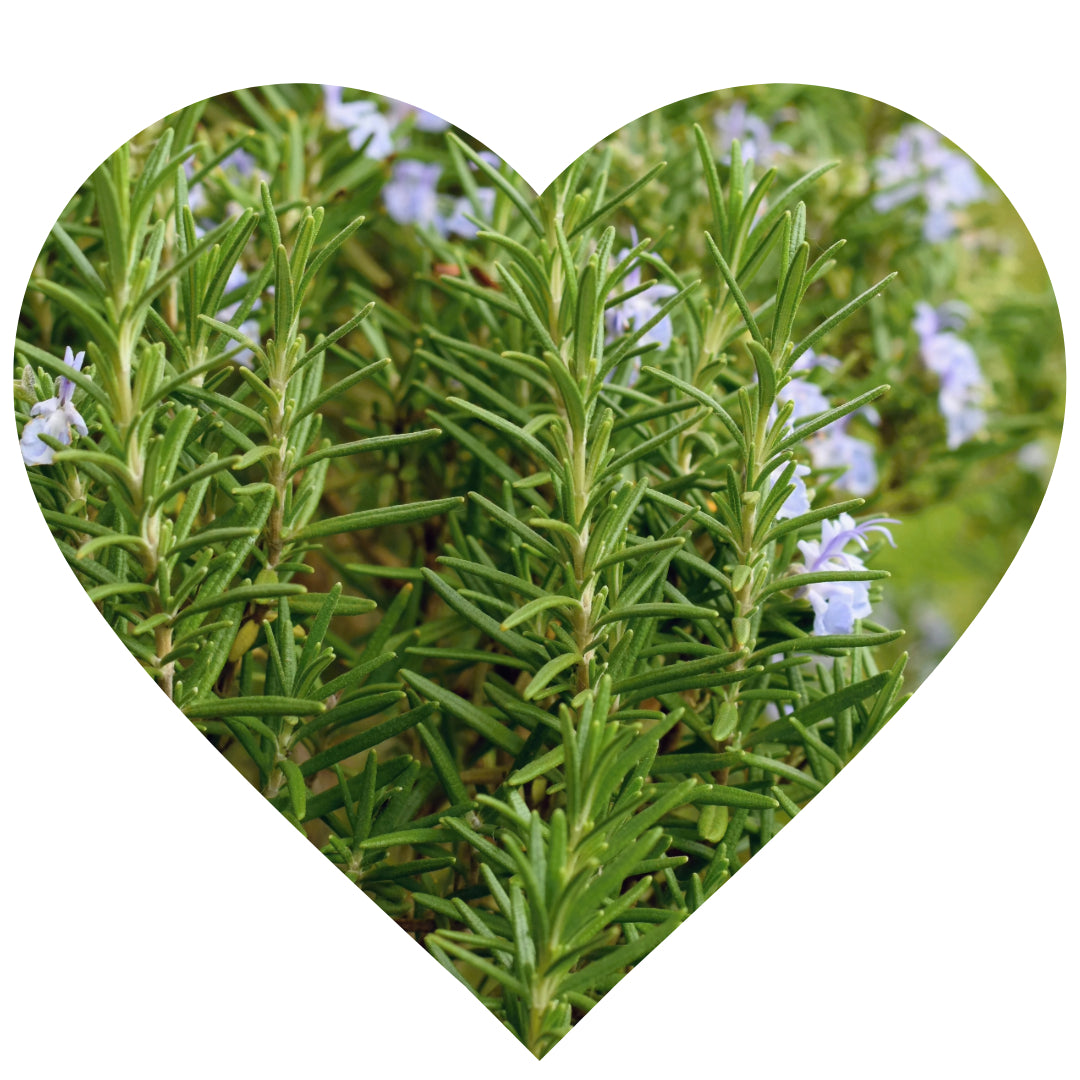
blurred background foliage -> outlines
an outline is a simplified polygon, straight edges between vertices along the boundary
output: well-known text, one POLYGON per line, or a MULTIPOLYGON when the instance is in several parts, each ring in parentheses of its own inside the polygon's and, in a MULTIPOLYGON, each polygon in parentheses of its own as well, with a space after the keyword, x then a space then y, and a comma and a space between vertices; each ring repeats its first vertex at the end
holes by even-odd
POLYGON ((708 216, 704 185, 693 169, 693 122, 716 132, 718 151, 730 137, 743 140, 744 154, 778 170, 777 190, 826 160, 839 162, 804 196, 813 232, 821 238, 810 257, 839 236, 848 240, 838 266, 825 278, 830 294, 818 298, 819 310, 862 291, 894 269, 900 275, 868 318, 839 326, 828 350, 845 362, 845 375, 863 375, 859 390, 884 377, 894 389, 878 406, 884 420, 875 451, 882 483, 866 508, 905 521, 898 549, 883 549, 876 564, 892 572, 882 621, 908 628, 903 646, 913 654, 907 677, 912 689, 927 675, 971 622, 1014 558, 1045 494, 1063 422, 1065 394, 1064 341, 1054 294, 1038 249, 1011 203, 979 166, 918 119, 875 99, 821 86, 770 84, 729 89, 673 103, 627 125, 603 142, 612 149, 614 187, 625 186, 654 160, 668 160, 669 168, 640 193, 634 207, 639 233, 663 239, 655 250, 689 277, 687 241, 703 267, 708 264, 700 237, 708 216), (959 302, 969 311, 963 331, 983 370, 988 421, 977 437, 957 448, 948 448, 944 421, 933 404, 939 381, 926 370, 912 324, 920 301, 935 306, 959 302), (891 206, 879 196, 895 173, 898 140, 923 133, 937 139, 948 170, 963 156, 977 180, 971 189, 951 193, 948 175, 940 179, 944 192, 924 191, 935 170, 912 168, 907 175, 924 180, 924 190, 891 206), (951 227, 926 227, 942 202, 951 227))
POLYGON ((738 87, 674 103, 637 120, 609 137, 618 186, 658 157, 670 165, 634 204, 641 234, 667 237, 658 252, 685 265, 686 237, 701 236, 701 228, 673 226, 673 211, 680 210, 688 223, 706 220, 705 189, 680 162, 695 155, 691 125, 695 121, 725 137, 739 137, 761 165, 778 168, 777 189, 824 161, 839 162, 805 194, 813 257, 838 237, 848 240, 837 265, 826 278, 828 296, 807 295, 807 309, 815 312, 863 290, 893 270, 899 273, 880 303, 868 306, 869 317, 840 325, 830 338, 827 351, 844 361, 843 374, 856 379, 852 394, 881 380, 891 384, 892 392, 876 404, 883 420, 875 432, 865 425, 857 434, 873 441, 880 482, 865 509, 902 519, 897 549, 885 548, 874 563, 893 574, 878 612, 883 623, 907 628, 904 641, 881 651, 911 652, 906 682, 913 690, 950 648, 980 609, 1018 551, 1046 490, 1064 416, 1065 366, 1061 323, 1048 275, 1031 236, 1003 193, 963 152, 917 119, 874 99, 825 87, 791 84, 738 87), (924 364, 913 322, 919 302, 966 308, 961 335, 973 348, 984 378, 981 395, 987 421, 972 438, 951 449, 936 399, 940 380, 924 364), (894 205, 886 192, 899 186, 894 205), (668 185, 691 178, 682 188, 668 185))

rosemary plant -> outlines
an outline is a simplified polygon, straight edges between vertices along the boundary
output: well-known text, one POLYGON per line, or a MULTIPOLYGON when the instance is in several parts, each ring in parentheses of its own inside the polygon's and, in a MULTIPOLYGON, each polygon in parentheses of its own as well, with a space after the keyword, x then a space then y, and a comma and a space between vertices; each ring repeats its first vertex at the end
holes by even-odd
MULTIPOLYGON (((607 144, 583 156, 536 200, 509 167, 429 114, 326 87, 251 89, 185 110, 115 152, 74 196, 41 252, 16 345, 22 450, 38 500, 63 554, 111 628, 174 703, 301 832, 502 1019, 532 1053, 541 1056, 629 970, 713 894, 864 747, 901 704, 906 655, 881 651, 901 635, 872 619, 886 571, 867 567, 898 522, 867 503, 866 454, 846 425, 879 423, 889 388, 848 342, 843 373, 823 349, 878 307, 894 276, 844 272, 840 238, 819 243, 808 202, 833 167, 818 163, 784 183, 735 137, 715 146, 702 127, 684 123, 679 139, 607 144)), ((947 309, 926 309, 919 331, 943 373, 958 370, 947 309)), ((951 396, 949 440, 974 438, 974 399, 951 396)))

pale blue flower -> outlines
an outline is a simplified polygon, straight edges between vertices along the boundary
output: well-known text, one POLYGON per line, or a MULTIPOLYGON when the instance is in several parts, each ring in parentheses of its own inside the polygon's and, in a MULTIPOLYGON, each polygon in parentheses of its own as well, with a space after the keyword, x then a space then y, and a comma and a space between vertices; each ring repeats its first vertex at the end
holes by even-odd
POLYGON ((796 421, 810 417, 826 411, 831 407, 820 387, 804 379, 792 379, 777 391, 776 398, 783 403, 792 402, 793 408, 790 419, 796 421))
POLYGON ((970 308, 961 301, 950 301, 936 307, 924 301, 918 301, 915 306, 915 315, 912 326, 922 345, 943 331, 962 329, 970 315, 970 308))
MULTIPOLYGON (((254 177, 256 170, 255 158, 241 147, 238 147, 218 164, 221 169, 235 172, 241 178, 254 177)), ((210 204, 203 182, 188 186, 188 201, 193 214, 208 208, 210 204)), ((215 224, 205 219, 195 223, 195 233, 197 238, 201 238, 215 224)), ((186 178, 190 181, 196 170, 195 160, 189 158, 182 163, 186 178)), ((226 210, 230 213, 241 210, 234 202, 226 210)))
POLYGON ((939 407, 946 422, 946 443, 949 450, 954 450, 982 433, 986 427, 987 415, 979 403, 982 396, 982 385, 960 384, 953 385, 945 384, 939 392, 939 407))
POLYGON ((970 344, 946 327, 959 327, 963 325, 962 306, 946 305, 936 309, 925 303, 918 303, 913 326, 920 341, 923 363, 940 378, 939 408, 946 422, 948 448, 955 449, 984 430, 987 418, 982 406, 987 387, 976 355, 970 344))
MULTIPOLYGON (((843 417, 826 428, 806 437, 805 444, 811 456, 815 470, 842 469, 834 483, 839 488, 860 496, 871 493, 877 487, 877 474, 873 445, 846 433, 850 417, 843 417)), ((788 434, 794 430, 794 423, 826 412, 831 407, 821 388, 805 379, 793 378, 781 388, 776 395, 779 402, 794 404, 787 429, 788 434)), ((821 366, 827 370, 840 363, 831 356, 813 356, 802 370, 821 366)), ((876 410, 868 407, 863 410, 871 424, 881 422, 876 410)), ((770 420, 775 421, 779 409, 775 403, 770 411, 770 420)))
MULTIPOLYGON (((72 427, 81 435, 87 435, 87 427, 81 415, 71 402, 75 387, 75 382, 61 375, 56 382, 56 396, 37 403, 31 409, 31 419, 24 428, 20 443, 24 463, 29 466, 53 463, 53 449, 41 440, 40 435, 46 435, 66 445, 71 443, 72 427)), ((64 363, 75 371, 80 371, 84 358, 84 351, 73 355, 72 349, 68 346, 65 351, 64 363)))
POLYGON ((475 192, 480 203, 480 213, 476 213, 468 197, 460 197, 452 202, 449 214, 438 218, 436 224, 442 236, 457 235, 464 239, 472 239, 477 235, 478 229, 465 215, 469 214, 490 221, 494 208, 496 194, 493 188, 480 188, 475 192))
POLYGON ((730 163, 731 142, 738 140, 740 146, 741 157, 744 162, 754 161, 760 168, 767 168, 778 157, 791 152, 790 146, 773 141, 771 126, 760 118, 748 112, 746 103, 740 100, 735 102, 725 111, 719 111, 714 116, 714 122, 719 134, 721 148, 723 152, 722 161, 730 163))
POLYGON ((937 374, 944 381, 965 383, 975 383, 981 381, 981 372, 976 355, 970 344, 951 332, 943 332, 925 340, 923 344, 922 355, 927 368, 937 374))
MULTIPOLYGON (((768 417, 770 424, 774 424, 778 418, 780 404, 792 403, 792 411, 785 426, 785 434, 790 435, 794 429, 794 423, 828 410, 830 406, 821 388, 805 379, 793 377, 776 392, 776 399, 770 408, 768 417)), ((815 365, 811 364, 803 370, 808 370, 815 365)), ((753 380, 757 382, 756 373, 753 380)))
MULTIPOLYGON (((865 537, 870 532, 882 532, 892 547, 896 546, 887 525, 898 523, 894 519, 874 518, 857 525, 849 514, 843 513, 834 521, 822 521, 821 541, 801 540, 797 544, 803 555, 806 571, 812 573, 831 571, 859 571, 866 568, 860 556, 846 552, 847 544, 854 543, 863 551, 869 550, 865 537)), ((817 635, 844 634, 851 633, 856 619, 867 618, 872 611, 869 599, 869 581, 837 581, 813 583, 799 589, 795 595, 809 601, 815 614, 813 633, 817 635)))
MULTIPOLYGON (((609 341, 642 326, 655 316, 665 300, 677 292, 676 287, 662 283, 656 283, 606 312, 605 321, 609 341)), ((638 344, 657 343, 663 351, 670 347, 673 331, 670 316, 666 315, 639 339, 638 344)), ((640 283, 640 270, 636 268, 624 279, 623 284, 629 289, 640 283)))
MULTIPOLYGON (((640 377, 641 367, 641 356, 636 356, 632 358, 626 377, 625 385, 630 388, 635 387, 640 377)), ((604 384, 608 385, 613 383, 619 370, 623 368, 623 365, 619 365, 607 373, 603 380, 604 384)))
POLYGON ((389 119, 379 111, 376 103, 371 100, 343 101, 343 89, 339 86, 324 85, 324 109, 328 124, 331 128, 348 131, 348 143, 355 152, 367 143, 364 156, 375 159, 383 159, 393 152, 394 146, 389 119))
POLYGON ((955 231, 956 223, 954 208, 962 208, 982 197, 983 191, 972 164, 966 157, 943 149, 936 163, 936 169, 925 182, 924 191, 928 209, 923 229, 924 238, 931 242, 937 242, 948 238, 955 231))
MULTIPOLYGON (((802 464, 796 464, 794 472, 789 481, 795 488, 782 505, 775 515, 777 520, 791 519, 809 512, 811 508, 811 502, 804 478, 812 472, 809 466, 802 464)), ((766 492, 773 486, 770 480, 766 488, 766 492)))
POLYGON ((873 164, 878 186, 883 189, 874 194, 873 207, 883 213, 918 197, 922 192, 921 178, 924 172, 923 158, 935 154, 939 141, 937 133, 922 124, 912 124, 905 127, 896 138, 890 156, 879 158, 873 164))
POLYGON ((878 481, 874 448, 870 443, 848 434, 846 429, 848 418, 845 417, 829 427, 809 437, 805 442, 816 470, 843 469, 834 482, 836 487, 858 496, 868 495, 874 491, 878 481))
POLYGON ((383 188, 383 200, 388 214, 396 223, 435 227, 440 219, 436 189, 442 169, 439 164, 428 164, 410 159, 403 159, 395 162, 391 179, 383 188))
MULTIPOLYGON (((792 373, 808 372, 816 368, 821 368, 830 373, 836 372, 841 365, 841 360, 828 354, 815 354, 812 350, 808 350, 789 368, 792 373)), ((815 409, 808 408, 815 391, 797 389, 789 392, 797 396, 801 395, 805 405, 801 416, 808 416, 829 408, 827 403, 815 409)), ((874 406, 868 405, 857 410, 855 415, 862 415, 874 426, 880 425, 880 415, 874 406)), ((796 412, 792 419, 802 418, 796 412)), ((820 400, 825 401, 823 395, 820 400)), ((801 407, 797 405, 797 410, 801 407)))
POLYGON ((945 240, 955 232, 957 225, 956 211, 984 197, 984 189, 970 160, 965 155, 945 147, 937 131, 918 123, 906 125, 898 135, 890 156, 877 159, 874 165, 877 184, 882 189, 873 196, 873 207, 881 213, 921 197, 928 208, 923 224, 923 237, 930 242, 945 240))

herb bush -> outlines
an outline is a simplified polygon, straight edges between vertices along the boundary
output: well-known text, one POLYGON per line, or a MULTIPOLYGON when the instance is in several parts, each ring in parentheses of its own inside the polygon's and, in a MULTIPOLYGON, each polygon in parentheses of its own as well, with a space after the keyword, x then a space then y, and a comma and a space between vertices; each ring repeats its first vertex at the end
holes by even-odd
MULTIPOLYGON (((902 582, 906 534, 935 551, 936 512, 994 481, 995 501, 978 503, 984 524, 1011 518, 953 622, 969 618, 1016 549, 1041 497, 1061 420, 1060 332, 1046 279, 988 181, 932 131, 873 101, 813 88, 772 87, 687 100, 641 119, 579 158, 539 199, 496 157, 427 112, 335 87, 265 86, 197 104, 145 131, 108 158, 73 198, 44 245, 26 298, 15 351, 22 452, 43 513, 65 558, 114 631, 173 702, 286 818, 540 1055, 814 797, 893 715, 906 696, 897 618, 882 618, 883 557, 902 582), (1014 357, 1034 347, 1049 363, 1023 366, 1014 357)), ((956 636, 906 591, 884 600, 912 619, 924 672, 956 636)))

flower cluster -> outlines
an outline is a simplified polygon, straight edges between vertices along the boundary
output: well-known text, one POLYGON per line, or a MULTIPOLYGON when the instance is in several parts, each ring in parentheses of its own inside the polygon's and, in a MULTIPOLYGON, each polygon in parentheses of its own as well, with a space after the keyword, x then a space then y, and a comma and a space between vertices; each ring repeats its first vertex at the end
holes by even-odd
POLYGON ((388 108, 385 113, 380 110, 376 101, 367 99, 344 102, 343 87, 324 84, 324 110, 328 124, 332 129, 348 131, 348 143, 354 151, 364 150, 365 156, 380 160, 401 149, 400 140, 395 140, 395 130, 410 119, 417 130, 430 133, 439 133, 449 129, 449 123, 437 115, 392 98, 386 99, 388 108))
POLYGON ((986 423, 986 414, 980 404, 986 392, 986 386, 976 354, 971 346, 953 331, 964 325, 965 311, 961 305, 949 304, 936 308, 925 302, 916 305, 913 327, 919 340, 923 363, 940 378, 939 408, 946 421, 948 448, 955 449, 982 431, 986 423))
MULTIPOLYGON (((849 418, 845 417, 828 428, 809 437, 807 444, 815 470, 840 470, 833 484, 838 488, 858 497, 872 493, 877 486, 878 478, 873 446, 868 442, 849 434, 847 430, 849 418)), ((875 415, 872 411, 868 411, 870 416, 875 415)))
MULTIPOLYGON (((823 520, 821 540, 802 540, 798 542, 808 573, 835 571, 860 571, 866 569, 860 556, 845 551, 848 544, 854 541, 864 553, 869 548, 864 535, 875 531, 883 534, 892 547, 896 547, 887 524, 898 524, 897 520, 882 517, 870 519, 858 525, 849 514, 843 513, 837 520, 823 520)), ((853 631, 855 620, 870 616, 869 582, 832 580, 805 585, 795 594, 809 601, 815 614, 813 633, 817 635, 846 634, 853 631)))
MULTIPOLYGON (((840 470, 833 484, 838 488, 859 496, 868 495, 876 488, 878 479, 873 445, 848 433, 849 417, 845 417, 807 438, 806 442, 815 470, 840 470)), ((804 378, 793 378, 776 393, 780 403, 792 402, 791 422, 803 420, 827 411, 831 406, 820 387, 804 378)), ((808 350, 792 367, 792 372, 802 374, 819 367, 833 372, 841 363, 834 357, 808 350)), ((878 413, 869 406, 860 411, 869 422, 876 425, 879 421, 878 413)), ((803 504, 798 481, 796 487, 793 506, 803 504)), ((779 516, 787 516, 788 506, 786 502, 779 516)))
POLYGON ((940 134, 925 125, 914 123, 903 128, 896 139, 891 156, 877 159, 874 168, 879 189, 873 200, 874 208, 882 213, 921 197, 926 202, 927 213, 923 221, 923 237, 930 243, 947 239, 956 231, 958 210, 982 198, 984 191, 972 163, 966 156, 943 145, 940 134))
MULTIPOLYGON (((476 236, 478 228, 466 215, 474 213, 474 207, 466 196, 455 198, 438 194, 437 188, 442 172, 442 166, 411 159, 401 159, 394 164, 391 178, 383 188, 384 205, 390 218, 399 224, 432 228, 445 239, 454 234, 466 240, 476 236)), ((477 198, 480 204, 480 217, 490 219, 494 208, 495 198, 494 188, 477 188, 477 198)))
MULTIPOLYGON (((76 384, 62 375, 57 381, 55 396, 34 405, 31 409, 31 419, 25 426, 20 441, 20 446, 25 464, 29 466, 51 464, 53 460, 53 448, 47 445, 39 436, 48 436, 66 445, 71 444, 71 428, 75 429, 80 435, 87 435, 87 427, 83 418, 71 402, 76 384)), ((75 371, 80 371, 84 358, 84 351, 73 355, 72 349, 67 346, 63 362, 75 371)))
POLYGON ((733 103, 728 109, 716 112, 714 122, 719 135, 719 143, 727 155, 721 159, 730 163, 730 148, 733 141, 739 141, 743 162, 752 161, 762 168, 768 168, 778 157, 791 152, 791 147, 786 144, 773 141, 772 128, 761 118, 750 113, 745 102, 740 100, 733 103))
POLYGON ((324 85, 324 109, 328 125, 332 128, 347 131, 349 145, 354 151, 364 150, 365 156, 375 159, 385 158, 395 150, 390 117, 379 111, 376 101, 368 99, 347 102, 343 101, 343 90, 341 86, 324 85))

